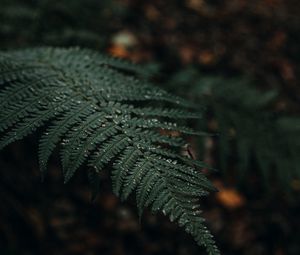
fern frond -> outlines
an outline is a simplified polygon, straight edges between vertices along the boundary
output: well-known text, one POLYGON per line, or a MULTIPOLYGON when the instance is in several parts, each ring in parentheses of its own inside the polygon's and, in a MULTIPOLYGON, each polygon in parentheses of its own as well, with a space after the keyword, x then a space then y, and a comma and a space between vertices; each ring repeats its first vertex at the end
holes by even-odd
POLYGON ((151 207, 153 211, 163 211, 172 221, 176 220, 201 245, 205 246, 209 254, 214 255, 219 254, 212 237, 204 225, 199 209, 198 198, 207 194, 214 188, 204 175, 194 167, 206 167, 202 163, 181 155, 180 150, 185 143, 184 138, 163 135, 158 131, 173 130, 179 134, 202 134, 184 126, 179 126, 175 120, 182 119, 199 118, 199 113, 192 113, 186 108, 194 106, 189 101, 179 98, 151 85, 145 78, 149 75, 143 69, 132 64, 100 55, 92 51, 74 48, 70 49, 40 48, 0 53, 0 97, 1 101, 0 122, 0 148, 33 132, 38 128, 44 127, 39 143, 39 161, 41 172, 45 173, 49 159, 57 146, 59 145, 65 183, 85 164, 89 167, 88 174, 94 193, 98 191, 100 184, 100 171, 112 163, 111 177, 114 193, 124 199, 135 191, 139 214, 147 207, 151 207), (174 106, 167 108, 160 107, 164 102, 174 106), (155 101, 159 106, 147 106, 155 101), (165 121, 166 118, 174 121, 165 121))

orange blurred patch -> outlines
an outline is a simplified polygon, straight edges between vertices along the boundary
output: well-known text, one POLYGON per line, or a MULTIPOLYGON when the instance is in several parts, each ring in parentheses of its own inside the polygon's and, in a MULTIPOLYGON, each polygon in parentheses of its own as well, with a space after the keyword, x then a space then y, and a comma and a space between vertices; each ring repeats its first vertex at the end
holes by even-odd
POLYGON ((122 46, 118 45, 112 45, 108 50, 109 54, 110 54, 115 57, 122 58, 129 58, 130 56, 130 55, 126 48, 122 46))
POLYGON ((212 51, 208 50, 204 50, 200 52, 198 56, 198 59, 201 64, 207 65, 211 65, 215 63, 216 59, 216 57, 212 51))
POLYGON ((218 188, 219 192, 217 193, 216 194, 216 199, 225 207, 229 209, 235 209, 243 206, 245 203, 246 202, 244 196, 237 191, 236 189, 228 187, 229 188, 225 187, 224 186, 221 182, 215 182, 214 185, 218 188))

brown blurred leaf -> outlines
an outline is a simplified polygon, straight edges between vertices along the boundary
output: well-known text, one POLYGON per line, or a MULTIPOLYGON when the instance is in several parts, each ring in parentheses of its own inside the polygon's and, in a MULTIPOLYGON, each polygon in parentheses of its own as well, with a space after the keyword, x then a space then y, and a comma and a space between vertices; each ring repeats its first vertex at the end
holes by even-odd
POLYGON ((107 194, 104 196, 102 196, 100 200, 101 200, 101 204, 104 208, 104 209, 113 211, 114 210, 115 210, 118 204, 118 200, 117 197, 112 194, 107 194))
POLYGON ((193 62, 195 53, 193 48, 191 46, 187 45, 188 46, 184 46, 179 49, 179 53, 181 60, 183 64, 189 64, 193 62))
POLYGON ((204 5, 204 0, 187 0, 186 3, 187 7, 188 7, 196 11, 201 11, 204 5))
POLYGON ((283 78, 283 79, 288 80, 294 80, 295 78, 294 68, 291 63, 287 60, 283 60, 280 65, 280 69, 281 75, 283 78))
POLYGON ((160 15, 159 11, 158 10, 155 6, 150 5, 146 5, 148 6, 145 6, 145 11, 146 17, 150 20, 154 21, 158 19, 159 19, 160 15))
POLYGON ((294 190, 299 191, 300 191, 300 180, 298 179, 296 179, 292 181, 291 186, 294 190))
POLYGON ((286 33, 282 31, 276 31, 272 38, 271 39, 268 43, 268 48, 272 49, 273 50, 277 50, 279 49, 285 44, 287 37, 286 33))
POLYGON ((40 212, 35 208, 32 207, 27 209, 27 215, 29 220, 32 224, 31 225, 35 232, 37 236, 37 237, 42 238, 45 236, 45 226, 44 221, 40 212))

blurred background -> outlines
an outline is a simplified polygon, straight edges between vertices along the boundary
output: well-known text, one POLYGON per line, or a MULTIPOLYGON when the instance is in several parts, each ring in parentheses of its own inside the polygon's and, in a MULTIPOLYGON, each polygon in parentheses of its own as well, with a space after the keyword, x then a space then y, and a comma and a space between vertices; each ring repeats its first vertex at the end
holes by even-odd
MULTIPOLYGON (((153 83, 198 104, 203 113, 202 121, 189 123, 192 127, 214 133, 218 136, 189 139, 194 156, 220 170, 208 176, 219 190, 202 201, 203 213, 220 249, 223 254, 262 255, 266 254, 283 255, 300 255, 300 114, 300 64, 300 4, 298 0, 208 0, 73 0, 0 0, 0 50, 49 45, 54 46, 75 46, 86 47, 147 66, 153 70, 153 83)), ((139 224, 134 199, 121 204, 112 193, 110 188, 109 169, 102 177, 102 189, 96 201, 92 202, 85 171, 79 172, 69 184, 63 185, 58 156, 52 158, 48 175, 45 181, 41 183, 37 160, 37 136, 32 136, 6 148, 0 155, 0 254, 13 254, 28 255, 42 254, 175 255, 205 254, 188 235, 161 215, 153 215, 147 211, 139 224)))

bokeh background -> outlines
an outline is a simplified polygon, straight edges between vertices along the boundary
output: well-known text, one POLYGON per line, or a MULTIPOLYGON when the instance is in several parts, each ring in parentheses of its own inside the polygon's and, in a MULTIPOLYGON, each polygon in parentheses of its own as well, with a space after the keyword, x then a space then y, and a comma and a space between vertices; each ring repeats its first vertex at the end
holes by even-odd
MULTIPOLYGON (((202 200, 203 213, 220 249, 222 254, 265 255, 300 254, 300 114, 299 64, 300 60, 300 4, 298 0, 209 0, 76 0, 72 1, 62 0, 0 0, 0 50, 49 45, 54 46, 75 46, 86 47, 147 66, 153 70, 153 83, 197 103, 203 112, 203 118, 199 123, 191 122, 191 126, 219 135, 190 139, 192 153, 220 171, 208 175, 219 191, 202 200)), ((0 254, 9 255, 61 254, 156 255, 186 255, 205 254, 188 235, 161 215, 153 215, 146 210, 142 222, 138 221, 134 198, 125 203, 120 203, 110 190, 109 169, 103 173, 102 189, 96 201, 92 202, 87 180, 84 169, 67 185, 63 185, 58 156, 53 156, 46 181, 41 182, 37 161, 37 136, 32 136, 7 148, 0 155, 0 254)))

